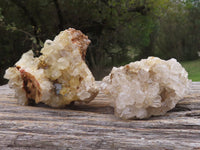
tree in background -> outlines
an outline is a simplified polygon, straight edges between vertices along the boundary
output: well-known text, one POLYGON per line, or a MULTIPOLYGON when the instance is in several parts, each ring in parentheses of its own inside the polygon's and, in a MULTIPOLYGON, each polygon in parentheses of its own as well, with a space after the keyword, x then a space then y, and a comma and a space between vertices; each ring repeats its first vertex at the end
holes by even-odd
POLYGON ((167 59, 174 57, 180 61, 185 60, 193 60, 198 58, 198 54, 197 53, 200 49, 200 14, 200 1, 196 0, 189 0, 185 1, 179 0, 181 1, 172 2, 170 3, 168 11, 164 12, 166 13, 160 20, 160 30, 155 43, 154 44, 155 48, 153 49, 155 50, 154 54, 160 57, 167 59))
POLYGON ((92 42, 89 47, 86 58, 87 63, 95 75, 97 79, 101 79, 106 73, 104 70, 114 65, 121 65, 139 59, 144 58, 150 55, 156 55, 162 58, 176 57, 180 60, 187 59, 196 59, 195 53, 199 47, 199 31, 200 27, 199 20, 199 1, 189 0, 184 1, 156 0, 70 0, 6 0, 8 1, 0 0, 0 32, 2 36, 0 38, 0 54, 1 75, 1 82, 5 69, 9 66, 13 65, 21 56, 24 52, 30 49, 34 50, 35 54, 39 56, 39 51, 44 42, 47 38, 51 39, 61 31, 70 27, 81 30, 84 34, 88 35, 92 42))

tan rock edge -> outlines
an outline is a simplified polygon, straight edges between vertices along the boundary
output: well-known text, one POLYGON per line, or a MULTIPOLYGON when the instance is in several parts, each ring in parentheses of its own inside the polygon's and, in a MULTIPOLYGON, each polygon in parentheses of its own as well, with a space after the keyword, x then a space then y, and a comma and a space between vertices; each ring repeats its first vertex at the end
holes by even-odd
POLYGON ((134 62, 124 66, 118 68, 114 67, 109 75, 104 78, 102 83, 101 88, 104 92, 110 96, 113 101, 113 106, 115 109, 115 115, 121 118, 126 119, 131 119, 138 118, 140 119, 147 118, 153 115, 162 115, 171 109, 174 108, 178 101, 182 99, 188 91, 189 87, 191 81, 188 78, 188 74, 185 70, 175 59, 171 59, 166 61, 155 57, 150 57, 147 59, 143 59, 140 61, 134 62))
POLYGON ((35 103, 39 103, 41 102, 53 107, 63 107, 68 104, 74 101, 88 102, 92 100, 98 93, 98 89, 95 84, 95 80, 92 74, 84 61, 86 50, 90 42, 87 36, 84 35, 81 31, 70 28, 69 29, 61 32, 53 41, 49 40, 45 40, 44 46, 41 50, 42 55, 39 57, 34 57, 32 51, 29 51, 23 55, 19 61, 14 65, 17 67, 11 67, 7 69, 4 77, 9 80, 9 86, 15 89, 16 95, 18 99, 18 103, 22 105, 28 105, 33 102, 35 103))

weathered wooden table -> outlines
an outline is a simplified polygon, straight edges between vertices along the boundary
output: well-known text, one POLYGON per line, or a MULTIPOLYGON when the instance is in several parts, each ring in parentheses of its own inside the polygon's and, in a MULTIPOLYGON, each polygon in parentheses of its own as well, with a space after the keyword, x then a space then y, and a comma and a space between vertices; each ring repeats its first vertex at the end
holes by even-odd
POLYGON ((147 120, 131 120, 127 121, 116 118, 113 114, 113 109, 109 105, 109 99, 101 93, 97 97, 94 101, 86 105, 71 106, 64 109, 53 109, 46 106, 20 106, 16 104, 16 100, 14 97, 14 92, 8 88, 8 85, 0 86, 0 149, 9 149, 13 150, 30 149, 65 149, 63 150, 74 149, 76 150, 81 149, 132 149, 150 149, 154 150, 159 149, 171 150, 176 149, 200 149, 200 82, 193 82, 191 93, 178 103, 176 107, 165 115, 157 117, 153 117, 147 120))

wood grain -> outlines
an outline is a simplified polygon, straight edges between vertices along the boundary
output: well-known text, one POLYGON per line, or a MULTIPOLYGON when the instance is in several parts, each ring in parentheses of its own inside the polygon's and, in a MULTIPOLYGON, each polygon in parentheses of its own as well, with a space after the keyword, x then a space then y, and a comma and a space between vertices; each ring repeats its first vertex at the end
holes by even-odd
POLYGON ((175 108, 163 116, 153 117, 147 120, 122 120, 113 116, 113 108, 109 106, 110 101, 103 93, 99 93, 95 100, 89 104, 85 105, 81 104, 67 107, 63 109, 54 109, 43 105, 33 106, 20 106, 16 104, 16 100, 14 97, 14 92, 8 88, 8 85, 0 86, 0 149, 21 150, 29 149, 33 150, 54 149, 64 150, 79 149, 87 150, 94 149, 142 149, 160 150, 187 149, 200 149, 200 82, 193 82, 191 88, 190 94, 180 101, 175 108))

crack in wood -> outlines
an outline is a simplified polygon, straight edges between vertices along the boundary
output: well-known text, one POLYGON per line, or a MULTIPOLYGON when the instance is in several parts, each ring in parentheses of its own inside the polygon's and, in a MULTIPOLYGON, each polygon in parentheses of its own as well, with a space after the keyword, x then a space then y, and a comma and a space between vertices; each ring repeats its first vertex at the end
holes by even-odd
POLYGON ((7 85, 0 87, 0 149, 21 149, 19 150, 34 149, 46 150, 53 149, 62 149, 66 150, 79 149, 87 150, 94 149, 161 149, 200 149, 200 85, 198 90, 200 83, 192 83, 195 85, 192 92, 178 103, 176 107, 163 116, 158 116, 143 120, 122 120, 114 116, 114 111, 110 104, 109 99, 101 91, 94 101, 88 104, 81 104, 75 103, 75 105, 68 106, 63 109, 54 109, 42 104, 34 106, 18 106, 13 91, 9 89, 7 85))

